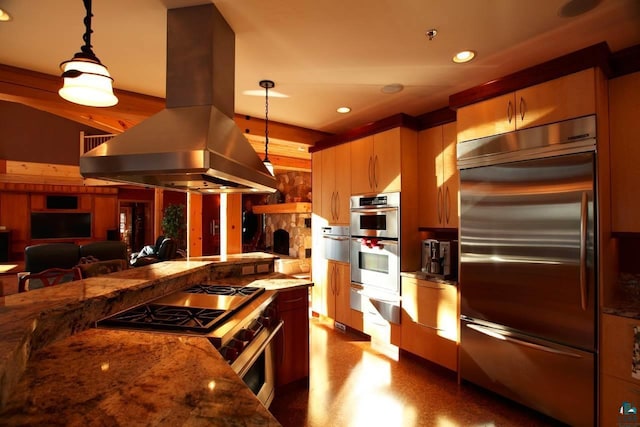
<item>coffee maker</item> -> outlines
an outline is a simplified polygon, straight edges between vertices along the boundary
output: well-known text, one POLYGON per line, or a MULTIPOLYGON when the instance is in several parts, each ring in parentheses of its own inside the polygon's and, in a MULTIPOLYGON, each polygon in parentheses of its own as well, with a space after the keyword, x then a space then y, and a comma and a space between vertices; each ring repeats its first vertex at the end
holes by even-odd
POLYGON ((455 279, 457 275, 457 252, 458 250, 457 241, 440 240, 432 239, 427 239, 422 241, 422 272, 432 275, 447 279, 455 279))

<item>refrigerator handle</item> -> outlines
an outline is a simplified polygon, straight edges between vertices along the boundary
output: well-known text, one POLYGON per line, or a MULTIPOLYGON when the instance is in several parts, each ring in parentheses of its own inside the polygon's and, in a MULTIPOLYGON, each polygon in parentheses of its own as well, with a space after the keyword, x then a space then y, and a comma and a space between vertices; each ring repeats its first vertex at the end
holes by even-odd
POLYGON ((580 270, 579 275, 581 302, 581 307, 583 311, 587 311, 587 241, 588 205, 588 197, 587 192, 583 192, 582 194, 580 218, 580 270))
POLYGON ((500 340, 507 341, 520 345, 534 349, 550 353, 576 358, 583 358, 580 354, 573 353, 538 344, 515 338, 504 334, 495 329, 475 324, 467 324, 466 326, 483 334, 500 340))

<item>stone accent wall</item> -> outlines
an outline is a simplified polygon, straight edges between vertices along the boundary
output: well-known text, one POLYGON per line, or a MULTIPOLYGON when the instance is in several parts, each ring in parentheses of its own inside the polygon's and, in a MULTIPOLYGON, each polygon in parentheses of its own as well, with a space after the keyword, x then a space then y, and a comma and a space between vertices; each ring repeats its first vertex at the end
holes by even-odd
POLYGON ((265 214, 264 235, 265 233, 265 245, 270 251, 273 247, 273 234, 276 229, 285 229, 289 234, 289 256, 301 259, 306 258, 306 249, 311 249, 311 228, 306 226, 305 219, 311 220, 311 213, 286 213, 284 214, 265 214))

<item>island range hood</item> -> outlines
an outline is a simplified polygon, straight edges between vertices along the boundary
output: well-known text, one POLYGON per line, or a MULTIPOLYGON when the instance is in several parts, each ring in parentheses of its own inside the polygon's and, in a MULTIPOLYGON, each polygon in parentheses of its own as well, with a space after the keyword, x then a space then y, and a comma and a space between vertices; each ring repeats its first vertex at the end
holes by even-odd
POLYGON ((234 122, 235 35, 223 17, 212 3, 198 6, 170 9, 167 14, 167 73, 165 109, 81 156, 80 161, 80 173, 87 178, 97 178, 132 184, 203 193, 240 192, 275 192, 276 182, 244 135, 234 122))

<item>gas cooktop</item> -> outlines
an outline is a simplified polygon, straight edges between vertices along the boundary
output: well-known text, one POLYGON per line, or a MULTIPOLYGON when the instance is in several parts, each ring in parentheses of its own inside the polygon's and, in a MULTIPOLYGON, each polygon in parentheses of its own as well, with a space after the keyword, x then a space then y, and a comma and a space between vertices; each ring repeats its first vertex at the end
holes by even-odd
POLYGON ((264 288, 213 284, 198 284, 140 305, 124 310, 98 322, 98 326, 111 326, 138 329, 173 331, 189 331, 197 333, 207 333, 223 322, 237 310, 259 295, 264 292, 264 288))

